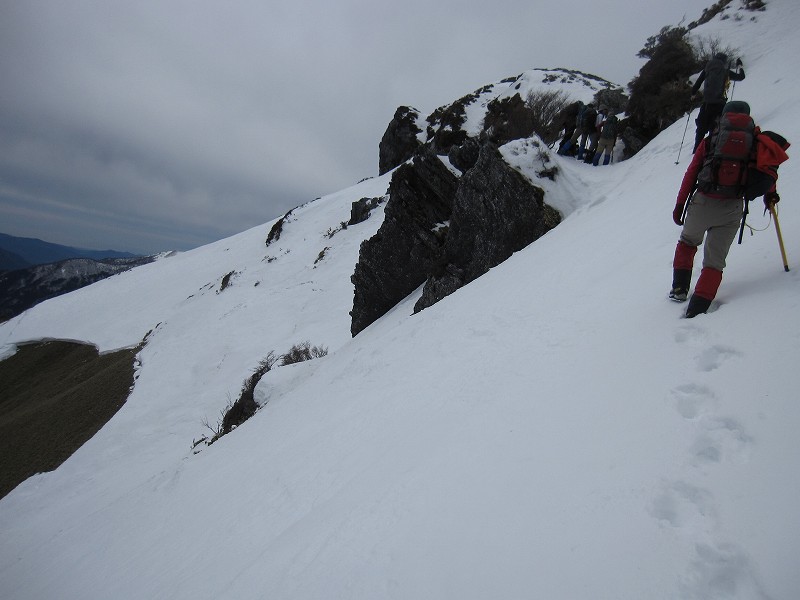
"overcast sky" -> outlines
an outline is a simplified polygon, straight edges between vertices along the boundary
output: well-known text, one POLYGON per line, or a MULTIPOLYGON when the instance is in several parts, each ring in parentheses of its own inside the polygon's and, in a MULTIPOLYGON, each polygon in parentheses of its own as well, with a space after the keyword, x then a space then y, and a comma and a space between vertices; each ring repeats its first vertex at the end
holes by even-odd
POLYGON ((412 105, 425 114, 480 87, 531 68, 567 67, 586 71, 625 85, 644 63, 635 56, 647 38, 663 26, 696 19, 711 0, 494 0, 409 0, 400 3, 381 0, 204 1, 174 0, 0 0, 0 232, 76 246, 147 253, 195 247, 267 222, 295 206, 378 173, 378 144, 397 106, 412 105))

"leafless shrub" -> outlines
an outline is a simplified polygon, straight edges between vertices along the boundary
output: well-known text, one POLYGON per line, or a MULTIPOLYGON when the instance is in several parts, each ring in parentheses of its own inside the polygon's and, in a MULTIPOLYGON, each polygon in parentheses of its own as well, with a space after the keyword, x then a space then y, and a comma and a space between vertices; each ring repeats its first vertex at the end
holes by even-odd
POLYGON ((203 442, 210 445, 246 421, 259 409, 254 397, 254 390, 264 375, 271 370, 277 360, 273 352, 270 352, 258 365, 254 372, 243 382, 239 397, 235 402, 229 397, 227 405, 221 412, 216 424, 211 426, 207 418, 203 418, 203 424, 211 433, 211 437, 204 437, 199 440, 193 440, 192 449, 203 442))
POLYGON ((284 366, 322 357, 328 354, 327 348, 323 347, 311 346, 309 341, 305 341, 295 345, 285 354, 280 357, 280 366, 284 366))
POLYGON ((692 45, 697 61, 703 65, 714 56, 719 53, 723 53, 731 59, 740 55, 740 51, 738 48, 724 44, 720 38, 712 36, 703 36, 692 39, 692 45))
POLYGON ((555 123, 556 118, 570 102, 569 95, 562 90, 532 90, 526 98, 526 105, 530 109, 533 122, 533 130, 547 143, 553 142, 553 136, 557 137, 561 127, 559 123, 555 123))

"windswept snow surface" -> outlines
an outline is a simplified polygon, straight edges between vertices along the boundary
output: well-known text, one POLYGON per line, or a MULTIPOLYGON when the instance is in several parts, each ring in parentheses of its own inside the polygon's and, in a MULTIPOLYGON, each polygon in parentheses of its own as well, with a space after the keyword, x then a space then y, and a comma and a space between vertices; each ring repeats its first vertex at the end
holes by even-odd
MULTIPOLYGON (((679 318, 683 307, 666 300, 678 228, 670 221, 674 197, 690 155, 690 132, 675 166, 686 121, 677 122, 632 160, 599 169, 555 156, 562 176, 547 184, 548 200, 568 214, 560 226, 477 281, 415 316, 412 296, 355 338, 350 340, 351 277, 360 242, 375 233, 382 219, 382 206, 364 223, 337 231, 355 199, 385 195, 390 175, 369 180, 296 209, 286 220, 280 240, 264 248, 269 225, 148 265, 42 304, 0 327, 0 343, 6 356, 17 342, 48 337, 86 340, 108 350, 136 344, 151 330, 130 400, 109 423, 58 470, 30 478, 0 502, 0 597, 18 599, 328 599, 333 598, 796 599, 800 588, 800 502, 798 370, 800 350, 800 220, 798 168, 791 160, 781 169, 781 223, 792 272, 784 272, 773 227, 734 245, 714 312, 689 320, 679 318), (191 446, 269 350, 280 353, 305 340, 331 349, 327 357, 270 371, 256 391, 263 408, 240 428, 195 455, 191 446), (222 277, 233 271, 230 286, 221 292, 222 277)), ((800 6, 793 0, 770 0, 768 11, 747 19, 716 20, 697 31, 721 36, 741 49, 748 73, 734 95, 751 103, 757 122, 800 141, 800 87, 790 68, 800 52, 800 6)), ((502 149, 507 159, 533 178, 541 163, 531 142, 517 142, 502 149)), ((756 203, 749 221, 758 229, 768 225, 756 203)))

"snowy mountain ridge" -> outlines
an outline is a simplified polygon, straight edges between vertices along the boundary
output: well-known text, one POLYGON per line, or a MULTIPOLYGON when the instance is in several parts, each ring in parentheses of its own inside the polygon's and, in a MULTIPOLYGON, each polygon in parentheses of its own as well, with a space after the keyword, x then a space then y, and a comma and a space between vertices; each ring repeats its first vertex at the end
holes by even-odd
MULTIPOLYGON (((12 354, 17 343, 44 338, 83 339, 104 351, 135 346, 150 332, 130 399, 109 423, 58 469, 29 479, 0 501, 0 593, 13 598, 631 598, 795 598, 800 583, 794 561, 800 541, 797 376, 800 335, 797 268, 784 274, 772 228, 755 233, 733 249, 714 311, 691 321, 680 319, 680 307, 665 300, 678 230, 669 217, 689 155, 685 146, 676 167, 685 122, 676 122, 630 161, 598 168, 551 155, 561 174, 554 182, 536 177, 542 159, 534 140, 518 140, 500 148, 507 162, 546 190, 546 201, 561 211, 565 220, 545 236, 446 299, 412 317, 419 290, 354 338, 350 338, 351 277, 361 242, 375 234, 383 219, 383 204, 365 222, 342 229, 354 200, 386 195, 390 172, 292 210, 276 243, 264 245, 271 223, 192 251, 165 258, 37 306, 0 327, 0 357, 12 354), (330 349, 327 357, 270 371, 255 391, 262 408, 232 434, 195 455, 190 445, 269 351, 283 352, 304 339, 330 349)), ((800 140, 798 85, 785 70, 799 50, 800 7, 790 0, 772 0, 755 21, 714 18, 697 32, 736 40, 747 63, 747 79, 736 86, 736 99, 749 100, 758 124, 800 140)), ((800 177, 791 160, 780 170, 781 222, 790 262, 800 256, 800 177)), ((758 230, 770 224, 754 205, 750 220, 758 230)))

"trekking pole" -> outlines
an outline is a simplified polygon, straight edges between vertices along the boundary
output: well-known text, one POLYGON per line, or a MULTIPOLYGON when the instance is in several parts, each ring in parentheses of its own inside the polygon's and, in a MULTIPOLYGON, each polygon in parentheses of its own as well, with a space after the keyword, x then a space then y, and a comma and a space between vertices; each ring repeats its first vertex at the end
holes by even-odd
POLYGON ((690 204, 696 192, 697 188, 697 184, 695 184, 686 202, 685 202, 681 217, 681 223, 685 223, 686 216, 688 211, 689 204, 690 204))
POLYGON ((769 203, 769 211, 774 221, 780 249, 781 254, 785 271, 787 272, 790 270, 789 268, 785 250, 783 242, 779 223, 777 215, 777 211, 775 209, 775 203, 769 203))
POLYGON ((688 114, 687 115, 687 119, 682 139, 681 144, 679 150, 678 157, 675 163, 676 165, 679 164, 680 155, 682 150, 682 147, 684 143, 687 130, 688 130, 688 126, 692 111, 690 110, 688 114))
MULTIPOLYGON (((729 101, 732 101, 733 99, 734 94, 735 90, 736 80, 734 80, 732 85, 731 88, 731 92, 730 96, 729 101)), ((740 57, 737 61, 736 66, 740 67, 740 72, 742 67, 742 62, 740 57)))
POLYGON ((749 200, 745 200, 745 202, 743 214, 737 243, 742 244, 743 233, 745 228, 747 215, 749 214, 749 200))

